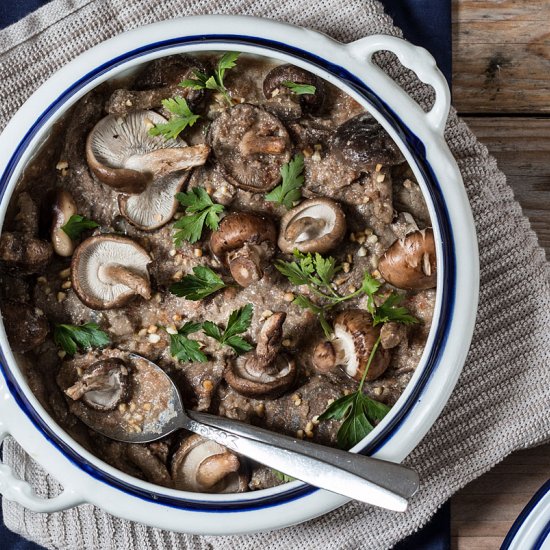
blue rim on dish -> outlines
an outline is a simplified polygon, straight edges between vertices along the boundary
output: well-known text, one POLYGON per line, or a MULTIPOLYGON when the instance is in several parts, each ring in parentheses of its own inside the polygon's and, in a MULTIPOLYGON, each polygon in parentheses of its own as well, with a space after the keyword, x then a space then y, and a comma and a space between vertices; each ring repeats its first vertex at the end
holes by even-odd
MULTIPOLYGON (((149 44, 125 53, 105 63, 88 73, 61 94, 38 118, 17 147, 0 179, 0 201, 4 196, 7 184, 22 155, 39 129, 76 93, 99 76, 128 61, 156 51, 164 51, 184 45, 203 44, 212 44, 213 48, 221 42, 231 42, 236 45, 260 46, 271 51, 282 52, 315 65, 342 80, 385 117, 396 131, 411 154, 425 181, 436 213, 443 245, 442 258, 437 259, 443 267, 445 279, 441 293, 441 313, 432 347, 422 374, 408 398, 391 422, 360 453, 372 454, 391 438, 417 403, 426 385, 437 366, 446 343, 455 302, 456 265, 454 239, 447 209, 442 195, 441 187, 427 160, 424 144, 399 118, 392 110, 390 106, 379 97, 362 81, 345 69, 307 51, 278 42, 257 37, 223 34, 206 35, 181 37, 149 44)), ((7 387, 19 406, 35 426, 53 446, 78 467, 96 479, 124 492, 145 500, 189 511, 218 512, 236 512, 261 509, 282 504, 305 496, 319 490, 303 483, 279 494, 238 502, 197 501, 192 499, 164 495, 143 489, 118 479, 105 472, 101 471, 55 435, 32 406, 9 370, 5 368, 6 360, 4 354, 0 349, 0 369, 7 383, 7 387)))
MULTIPOLYGON (((520 529, 539 504, 546 496, 550 494, 550 478, 535 494, 527 504, 513 524, 502 544, 501 550, 508 550, 516 537, 520 529)), ((550 539, 550 517, 544 528, 538 535, 536 540, 531 548, 526 550, 543 550, 543 543, 548 539, 550 539)))

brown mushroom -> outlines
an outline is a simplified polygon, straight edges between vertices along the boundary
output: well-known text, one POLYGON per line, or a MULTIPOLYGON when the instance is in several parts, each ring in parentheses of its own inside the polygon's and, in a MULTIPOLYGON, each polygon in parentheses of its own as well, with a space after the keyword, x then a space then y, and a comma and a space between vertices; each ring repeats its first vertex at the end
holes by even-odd
POLYGON ((223 175, 229 182, 239 188, 253 192, 263 193, 275 187, 281 180, 280 167, 291 159, 290 139, 287 131, 280 120, 262 108, 249 104, 240 104, 224 112, 214 120, 209 129, 208 139, 223 175))
POLYGON ((94 127, 88 136, 86 143, 86 156, 89 168, 101 182, 119 191, 127 193, 141 193, 154 179, 185 171, 192 167, 204 162, 210 149, 205 145, 187 147, 185 142, 179 138, 166 140, 163 136, 153 136, 148 132, 154 125, 166 123, 166 119, 154 111, 134 111, 124 118, 109 115, 100 120, 94 127))
POLYGON ((44 342, 49 331, 47 319, 42 311, 27 304, 8 300, 2 301, 2 314, 4 325, 11 348, 16 352, 24 353, 38 346, 44 342))
POLYGON ((205 439, 198 435, 192 435, 182 442, 172 458, 172 478, 176 489, 187 491, 207 493, 233 493, 247 491, 248 477, 243 471, 240 460, 237 456, 221 445, 213 441, 205 439))
POLYGON ((241 286, 246 287, 262 278, 264 267, 273 255, 276 239, 276 228, 272 220, 261 215, 245 212, 236 212, 228 215, 221 222, 217 231, 213 232, 210 239, 210 247, 212 252, 230 271, 236 282, 241 286))
POLYGON ((58 190, 53 205, 53 214, 51 230, 51 239, 54 252, 61 256, 66 257, 71 256, 74 250, 74 244, 70 236, 61 229, 77 211, 76 205, 70 193, 65 190, 58 190))
POLYGON ((323 373, 327 373, 333 371, 336 366, 336 353, 332 344, 327 341, 320 341, 315 347, 313 352, 312 361, 313 365, 318 372, 323 373))
MULTIPOLYGON (((344 311, 337 315, 334 321, 334 340, 330 343, 334 350, 334 364, 326 368, 330 369, 334 366, 342 366, 347 374, 358 381, 362 378, 370 356, 376 341, 380 335, 380 327, 372 325, 371 315, 367 311, 356 309, 344 311)), ((390 352, 383 348, 379 347, 371 363, 365 379, 369 381, 380 377, 388 367, 390 360, 390 352)))
POLYGON ((87 239, 81 243, 74 253, 71 265, 71 273, 72 287, 79 298, 86 306, 97 310, 112 309, 122 307, 138 294, 148 300, 151 295, 151 286, 147 267, 151 260, 149 254, 139 245, 130 239, 116 235, 103 234, 87 239))
POLYGON ((283 64, 272 69, 266 76, 263 83, 263 90, 265 97, 269 99, 279 97, 282 95, 295 95, 287 84, 290 83, 313 86, 315 90, 313 94, 301 94, 296 97, 303 111, 308 113, 317 114, 321 111, 324 105, 326 93, 323 80, 311 73, 299 67, 289 64, 283 64))
POLYGON ((92 364, 78 380, 70 387, 65 390, 66 395, 75 401, 80 400, 87 406, 97 411, 112 411, 121 403, 127 402, 131 397, 130 393, 129 368, 123 360, 116 358, 108 358, 92 364))
POLYGON ((370 114, 362 113, 344 122, 337 130, 332 141, 332 150, 355 170, 366 171, 373 169, 377 164, 388 165, 400 164, 404 159, 400 149, 383 127, 370 114))
POLYGON ((296 377, 297 370, 295 362, 292 358, 280 353, 283 331, 283 324, 287 314, 283 312, 276 312, 265 321, 259 333, 256 349, 231 361, 224 375, 226 381, 236 392, 249 397, 276 397, 282 394, 293 384, 296 377))
POLYGON ((278 245, 283 252, 291 253, 295 248, 304 253, 311 252, 324 253, 334 248, 342 241, 346 231, 346 220, 345 215, 338 203, 325 197, 321 197, 304 201, 286 213, 281 220, 278 245))
POLYGON ((53 255, 53 250, 50 243, 27 234, 23 234, 18 232, 3 232, 0 238, 0 264, 4 269, 25 275, 30 274, 38 274, 42 273, 51 260, 53 255))
POLYGON ((434 236, 432 228, 426 228, 409 234, 393 243, 380 258, 378 268, 383 278, 390 284, 398 288, 409 290, 420 290, 434 288, 437 283, 437 268, 434 236))

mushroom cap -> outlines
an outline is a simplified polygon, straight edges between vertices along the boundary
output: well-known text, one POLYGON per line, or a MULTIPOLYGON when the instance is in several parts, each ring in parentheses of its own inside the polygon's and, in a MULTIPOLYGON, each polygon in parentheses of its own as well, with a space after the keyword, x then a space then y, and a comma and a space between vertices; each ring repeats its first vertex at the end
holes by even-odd
POLYGON ((8 338, 11 347, 15 352, 24 353, 38 346, 44 342, 49 331, 49 326, 46 316, 37 308, 32 307, 28 304, 7 300, 2 301, 2 314, 4 325, 8 338))
POLYGON ((321 341, 315 346, 312 357, 312 364, 318 372, 325 373, 333 371, 336 366, 336 353, 332 344, 328 341, 321 341))
POLYGON ((400 149, 383 127, 370 115, 366 113, 362 113, 344 122, 337 130, 332 141, 332 149, 354 169, 364 171, 373 167, 377 164, 388 165, 400 164, 404 159, 400 149))
POLYGON ((291 64, 283 64, 272 69, 266 76, 263 83, 263 91, 266 98, 271 98, 276 90, 285 90, 292 94, 292 92, 282 84, 289 81, 298 84, 302 84, 315 86, 316 90, 314 94, 303 94, 298 97, 303 110, 310 113, 317 114, 321 111, 324 105, 326 94, 323 80, 311 73, 301 68, 291 64))
POLYGON ((294 383, 297 372, 295 360, 284 354, 279 354, 271 364, 269 371, 265 371, 260 373, 255 370, 251 372, 248 368, 248 354, 237 358, 227 369, 224 374, 225 381, 236 391, 242 395, 249 397, 267 397, 274 398, 279 396, 287 390, 294 383))
POLYGON ((248 477, 242 470, 239 458, 221 445, 213 441, 205 439, 198 435, 193 435, 183 440, 172 459, 172 476, 175 488, 187 491, 209 493, 233 493, 247 491, 248 477))
POLYGON ((121 403, 126 402, 130 399, 131 385, 129 379, 129 368, 123 360, 116 358, 109 358, 99 361, 90 366, 76 383, 64 392, 73 400, 81 400, 86 406, 99 411, 112 411, 121 403))
POLYGON ((52 245, 48 242, 23 233, 15 232, 3 232, 0 236, 0 266, 5 270, 22 275, 35 274, 41 274, 53 258, 53 250, 52 245))
POLYGON ((282 252, 291 253, 295 248, 304 253, 313 252, 324 253, 334 248, 343 240, 346 230, 346 217, 339 204, 333 200, 325 197, 306 200, 287 212, 281 220, 278 245, 282 252))
POLYGON ((263 193, 274 188, 281 180, 280 167, 291 159, 290 137, 286 129, 279 119, 262 108, 249 104, 239 104, 224 112, 213 121, 209 130, 208 139, 223 175, 229 182, 239 188, 253 192, 263 193), (266 152, 260 151, 264 146, 266 152))
POLYGON ((234 212, 224 217, 220 223, 218 229, 212 233, 210 240, 210 246, 212 253, 222 261, 227 267, 228 263, 227 254, 228 253, 241 248, 247 243, 250 245, 260 245, 267 241, 274 244, 277 238, 277 232, 275 224, 271 219, 261 215, 248 212, 234 212))
POLYGON ((147 268, 152 259, 145 249, 130 239, 116 235, 103 234, 85 240, 76 249, 72 259, 71 268, 72 287, 79 298, 86 306, 96 310, 111 309, 121 307, 138 294, 147 296, 147 289, 150 295, 149 274, 147 268), (111 276, 112 270, 122 272, 123 277, 111 276))
MULTIPOLYGON (((179 204, 175 196, 181 189, 189 177, 191 171, 187 170, 179 173, 171 174, 156 178, 146 188, 142 193, 129 195, 118 195, 119 208, 122 215, 128 222, 142 230, 151 231, 159 228, 169 222, 175 213, 179 204)), ((208 146, 201 144, 196 146, 181 148, 183 154, 188 154, 189 168, 202 165, 206 162, 210 150, 208 146)))
POLYGON ((163 136, 150 136, 149 129, 154 125, 166 123, 167 119, 154 111, 145 110, 131 112, 124 118, 112 115, 108 115, 97 123, 88 136, 86 143, 86 156, 89 168, 101 182, 119 191, 129 193, 141 193, 154 177, 151 168, 151 153, 157 151, 185 147, 186 143, 178 138, 165 140, 163 136))
POLYGON ((390 284, 398 288, 409 290, 421 290, 433 288, 437 285, 437 269, 434 234, 432 228, 427 228, 422 230, 415 231, 394 242, 380 258, 378 268, 383 278, 390 284))
MULTIPOLYGON (((380 326, 373 327, 370 314, 366 310, 352 309, 341 312, 336 317, 333 323, 335 339, 331 342, 336 351, 337 363, 344 366, 346 374, 357 380, 361 380, 371 353, 376 341, 380 334, 380 326)), ((383 374, 389 365, 391 355, 389 351, 379 347, 372 361, 365 379, 369 381, 377 378, 383 374)))
POLYGON ((58 190, 54 201, 51 234, 51 238, 54 252, 63 257, 71 256, 74 250, 74 244, 70 237, 61 229, 77 211, 76 205, 72 196, 67 190, 58 190))

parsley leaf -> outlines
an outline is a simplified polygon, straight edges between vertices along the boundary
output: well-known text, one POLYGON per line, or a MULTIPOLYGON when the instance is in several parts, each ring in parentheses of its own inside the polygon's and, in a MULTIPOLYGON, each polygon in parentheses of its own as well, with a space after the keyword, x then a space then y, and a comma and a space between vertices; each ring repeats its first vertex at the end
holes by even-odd
POLYGON ((303 168, 304 170, 304 158, 302 154, 297 154, 290 162, 285 164, 279 169, 282 177, 282 183, 267 194, 265 196, 265 200, 283 205, 288 209, 292 208, 295 202, 301 198, 301 188, 304 183, 303 168))
POLYGON ((282 84, 289 89, 294 93, 298 95, 311 94, 315 94, 316 91, 316 87, 312 85, 300 84, 290 81, 283 81, 282 84))
POLYGON ((162 100, 162 105, 174 115, 168 122, 154 125, 149 131, 149 134, 153 136, 163 135, 165 139, 174 139, 178 137, 180 133, 188 127, 192 127, 200 117, 200 115, 193 114, 189 107, 185 98, 181 97, 175 97, 162 100))
POLYGON ((297 479, 293 477, 274 469, 271 469, 276 478, 286 483, 291 482, 296 480, 297 479))
POLYGON ((170 352, 172 356, 180 361, 193 362, 207 362, 207 357, 200 349, 200 344, 198 341, 189 339, 187 335, 199 331, 202 327, 201 323, 187 322, 178 330, 178 334, 170 334, 170 352))
POLYGON ((90 322, 79 326, 68 324, 55 324, 53 339, 56 345, 60 347, 69 355, 73 355, 80 349, 101 348, 107 346, 110 342, 109 336, 104 331, 100 330, 99 325, 90 322))
POLYGON ((83 216, 77 214, 73 214, 70 218, 65 225, 60 228, 68 235, 71 240, 77 240, 80 236, 82 232, 89 229, 93 229, 100 226, 98 223, 83 216))
POLYGON ((188 87, 195 90, 206 89, 217 91, 222 94, 231 107, 233 104, 224 83, 225 72, 235 66, 240 53, 238 52, 226 52, 219 60, 217 64, 213 75, 207 75, 197 70, 193 71, 195 79, 185 79, 178 85, 184 87, 188 87))
POLYGON ((380 306, 376 308, 376 312, 373 316, 373 325, 376 326, 378 324, 392 321, 407 324, 415 324, 419 322, 415 317, 413 317, 405 307, 399 305, 405 297, 399 294, 392 293, 388 297, 380 306))
POLYGON ((176 194, 176 198, 182 205, 186 207, 185 215, 174 224, 174 228, 178 229, 174 236, 175 245, 179 247, 184 240, 194 243, 198 241, 201 237, 204 225, 213 230, 217 230, 219 221, 219 215, 224 209, 223 205, 214 203, 206 191, 200 187, 196 187, 185 193, 180 192, 176 194))
POLYGON ((180 297, 184 297, 189 300, 201 300, 227 286, 222 279, 211 268, 204 266, 197 266, 193 268, 193 275, 189 274, 184 277, 181 281, 170 286, 170 292, 175 295, 180 297))
POLYGON ((248 304, 242 308, 233 311, 230 315, 228 320, 226 329, 222 332, 222 328, 210 321, 206 321, 201 325, 205 333, 219 342, 232 348, 239 354, 249 351, 254 347, 239 335, 247 330, 250 326, 252 317, 253 309, 252 304, 248 304))

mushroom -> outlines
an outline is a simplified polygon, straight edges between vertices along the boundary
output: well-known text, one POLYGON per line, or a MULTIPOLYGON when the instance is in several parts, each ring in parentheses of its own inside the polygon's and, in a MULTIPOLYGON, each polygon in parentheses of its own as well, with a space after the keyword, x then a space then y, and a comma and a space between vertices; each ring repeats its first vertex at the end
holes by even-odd
POLYGON ((332 141, 332 150, 353 168, 362 171, 369 171, 378 164, 387 165, 399 164, 405 160, 401 152, 391 137, 377 121, 367 113, 362 113, 348 120, 338 127, 332 141))
POLYGON ((160 108, 164 99, 177 96, 185 98, 193 112, 198 107, 205 95, 205 89, 196 89, 178 86, 184 79, 196 78, 193 71, 197 70, 204 74, 208 71, 198 59, 183 55, 174 55, 165 57, 152 61, 135 77, 134 90, 124 89, 115 90, 107 102, 106 109, 109 114, 124 116, 133 111, 145 109, 153 109, 160 108))
POLYGON ((175 213, 179 204, 175 197, 189 177, 191 167, 203 165, 206 161, 210 150, 208 146, 201 144, 183 149, 188 156, 188 167, 183 173, 171 174, 157 178, 146 187, 145 191, 139 194, 127 195, 122 194, 118 196, 119 209, 123 217, 140 229, 147 231, 157 229, 168 223, 175 213))
POLYGON ((281 180, 280 167, 289 161, 291 156, 289 135, 281 121, 262 108, 249 104, 239 104, 219 115, 212 123, 209 130, 208 139, 223 175, 229 182, 239 188, 253 192, 263 193, 274 188, 281 180))
POLYGON ((315 75, 299 67, 289 64, 283 64, 272 69, 266 76, 263 83, 263 91, 266 98, 276 98, 282 95, 295 95, 284 83, 289 82, 304 85, 310 85, 315 87, 315 93, 311 94, 302 94, 297 97, 303 111, 308 113, 317 114, 322 110, 326 95, 323 81, 315 75))
POLYGON ((112 411, 121 403, 127 402, 130 398, 130 392, 131 386, 129 378, 129 368, 123 360, 116 358, 108 358, 92 364, 75 384, 65 390, 66 395, 75 401, 80 400, 87 406, 97 411, 112 411))
POLYGON ((36 238, 30 235, 24 234, 17 232, 3 232, 0 238, 0 265, 7 270, 17 272, 23 275, 42 273, 50 262, 53 255, 53 249, 49 242, 36 238))
POLYGON ((175 488, 180 490, 207 493, 232 493, 243 492, 247 490, 248 476, 241 472, 241 463, 237 456, 221 445, 213 441, 205 439, 198 435, 191 435, 182 442, 172 458, 172 476, 175 488))
POLYGON ((4 324, 10 345, 15 352, 24 353, 38 346, 44 342, 49 331, 47 319, 42 311, 27 304, 8 300, 2 301, 2 315, 4 324))
MULTIPOLYGON (((324 344, 327 349, 329 344, 334 349, 334 354, 326 352, 322 354, 316 350, 314 354, 314 364, 318 370, 330 371, 337 366, 342 366, 348 375, 358 381, 362 378, 374 345, 380 334, 380 327, 373 327, 371 316, 366 310, 352 309, 339 313, 334 321, 334 331, 335 339, 324 344)), ((390 359, 390 352, 383 348, 378 348, 371 363, 365 379, 371 381, 381 376, 388 367, 390 359)))
POLYGON ((227 383, 237 392, 248 397, 278 397, 294 383, 297 371, 295 361, 284 354, 279 353, 281 347, 283 331, 282 327, 287 314, 283 312, 274 312, 265 322, 259 333, 256 349, 233 360, 225 372, 224 376, 227 383))
POLYGON ((53 205, 53 214, 51 230, 51 239, 54 252, 61 256, 66 257, 71 256, 74 250, 74 244, 70 236, 61 229, 77 211, 76 205, 70 193, 65 190, 58 190, 53 205))
POLYGON ((434 235, 431 227, 421 230, 415 231, 394 242, 379 259, 378 269, 385 280, 397 288, 409 290, 421 290, 435 288, 437 281, 437 271, 434 235))
POLYGON ((283 252, 291 253, 295 248, 304 253, 311 252, 323 253, 332 249, 342 241, 346 231, 346 220, 345 215, 338 203, 330 199, 322 197, 306 200, 286 213, 281 220, 278 245, 283 252))
POLYGON ((269 218, 248 212, 236 212, 228 215, 222 220, 217 231, 213 232, 210 239, 210 247, 212 252, 230 271, 234 279, 239 285, 246 287, 262 278, 264 267, 273 255, 277 235, 275 224, 269 218))
POLYGON ((321 373, 327 373, 333 371, 336 366, 336 353, 332 344, 327 341, 321 341, 315 346, 312 358, 312 362, 316 370, 321 373))
POLYGON ((151 260, 149 254, 139 245, 130 239, 116 235, 104 234, 89 238, 80 244, 74 253, 71 265, 72 287, 79 298, 86 306, 96 310, 112 309, 122 307, 138 294, 148 300, 151 295, 151 286, 147 267, 151 260))
POLYGON ((88 136, 86 143, 86 156, 89 168, 100 181, 118 191, 129 193, 141 193, 154 178, 161 178, 168 175, 187 170, 197 164, 207 152, 207 146, 203 145, 188 148, 185 142, 179 138, 166 140, 161 136, 151 136, 148 131, 155 125, 165 123, 166 119, 154 111, 134 111, 124 118, 108 115, 97 123, 88 136))

